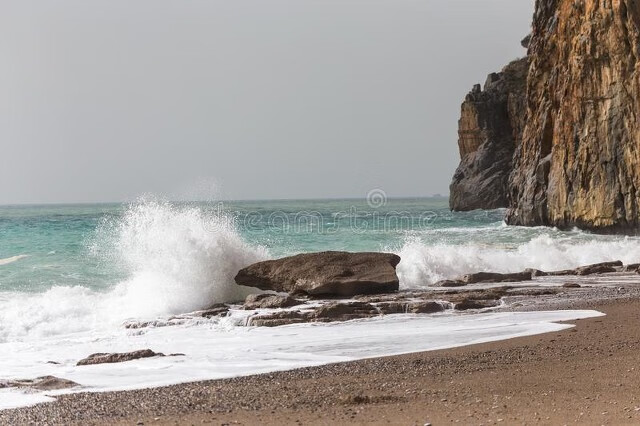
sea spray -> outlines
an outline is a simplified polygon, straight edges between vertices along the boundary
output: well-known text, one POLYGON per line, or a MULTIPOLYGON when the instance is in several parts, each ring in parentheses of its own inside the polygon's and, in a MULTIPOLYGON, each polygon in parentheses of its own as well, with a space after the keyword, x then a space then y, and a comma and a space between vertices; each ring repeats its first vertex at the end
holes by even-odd
POLYGON ((247 244, 240 236, 229 217, 217 211, 206 211, 199 207, 179 205, 147 198, 131 204, 122 215, 106 217, 98 227, 90 245, 92 253, 102 257, 104 262, 113 263, 125 278, 102 291, 96 291, 80 286, 56 285, 44 292, 35 294, 17 292, 8 297, 0 299, 0 342, 43 337, 89 330, 112 329, 121 325, 124 320, 134 318, 150 318, 187 312, 204 308, 213 303, 242 300, 250 290, 236 285, 233 279, 236 272, 246 265, 267 258, 266 249, 247 244))
POLYGON ((268 253, 263 248, 250 246, 238 234, 231 219, 220 212, 206 212, 202 208, 189 206, 176 206, 171 203, 145 199, 133 204, 116 223, 106 223, 101 225, 115 234, 111 260, 120 263, 128 272, 129 278, 118 284, 113 291, 117 304, 112 308, 132 316, 149 316, 180 313, 204 308, 207 304, 242 300, 248 293, 248 289, 236 285, 233 279, 238 270, 247 265, 266 258, 268 253))

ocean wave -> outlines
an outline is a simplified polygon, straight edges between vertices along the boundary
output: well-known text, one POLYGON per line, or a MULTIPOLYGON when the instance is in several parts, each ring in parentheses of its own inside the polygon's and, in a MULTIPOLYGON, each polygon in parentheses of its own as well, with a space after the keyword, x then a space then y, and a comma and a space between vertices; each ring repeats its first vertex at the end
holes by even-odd
MULTIPOLYGON (((453 278, 468 273, 486 271, 507 273, 521 271, 526 268, 535 268, 543 270, 553 270, 566 269, 597 262, 621 260, 625 263, 638 263, 640 259, 640 239, 633 237, 599 236, 585 233, 575 230, 568 234, 556 230, 543 228, 535 230, 529 229, 525 232, 537 231, 539 235, 525 241, 500 244, 492 240, 472 241, 463 244, 427 243, 422 237, 410 236, 396 252, 402 259, 397 269, 402 288, 416 288, 428 286, 440 280, 453 278)), ((519 232, 514 228, 508 232, 519 232)))
POLYGON ((7 300, 0 300, 0 341, 4 341, 74 332, 117 325, 130 318, 149 318, 193 311, 217 303, 243 300, 251 290, 234 284, 234 277, 238 270, 247 265, 267 258, 266 249, 246 244, 233 226, 233 222, 220 212, 208 212, 196 207, 175 206, 167 202, 143 199, 131 205, 121 217, 104 220, 97 230, 91 246, 92 252, 106 261, 116 264, 127 278, 100 292, 81 287, 56 286, 43 293, 16 295, 7 300))

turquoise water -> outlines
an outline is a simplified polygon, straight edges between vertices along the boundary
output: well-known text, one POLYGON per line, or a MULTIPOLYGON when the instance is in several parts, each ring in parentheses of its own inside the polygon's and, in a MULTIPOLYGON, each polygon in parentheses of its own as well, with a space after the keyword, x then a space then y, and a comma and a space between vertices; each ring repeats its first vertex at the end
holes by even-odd
MULTIPOLYGON (((377 251, 393 246, 399 246, 407 235, 417 230, 497 224, 501 219, 501 212, 453 214, 448 211, 447 199, 407 199, 403 200, 388 200, 386 205, 375 208, 370 207, 365 200, 337 200, 177 203, 178 208, 197 208, 208 214, 217 215, 221 213, 232 218, 238 232, 247 242, 265 247, 271 255, 278 256, 301 252, 328 250, 377 251)), ((0 291, 38 292, 56 285, 81 286, 96 289, 105 288, 124 278, 127 272, 120 264, 109 264, 108 247, 100 246, 98 239, 104 236, 100 228, 105 222, 114 223, 122 218, 131 204, 100 204, 88 205, 0 206, 0 260, 22 255, 27 256, 14 262, 0 266, 0 291)))
MULTIPOLYGON (((249 261, 304 252, 328 250, 368 251, 394 251, 404 258, 398 270, 405 287, 427 286, 437 280, 479 270, 513 271, 524 267, 561 268, 610 259, 640 261, 640 245, 637 238, 593 235, 576 230, 565 232, 550 228, 521 228, 504 226, 502 210, 459 213, 450 212, 446 198, 382 199, 363 200, 246 201, 240 202, 174 203, 147 199, 128 204, 0 206, 0 293, 40 293, 55 287, 77 287, 105 291, 141 272, 156 268, 165 275, 174 275, 177 281, 184 279, 195 269, 224 270, 232 277, 231 258, 249 261)), ((233 282, 214 285, 230 286, 233 282)), ((196 280, 208 279, 202 274, 196 280)))

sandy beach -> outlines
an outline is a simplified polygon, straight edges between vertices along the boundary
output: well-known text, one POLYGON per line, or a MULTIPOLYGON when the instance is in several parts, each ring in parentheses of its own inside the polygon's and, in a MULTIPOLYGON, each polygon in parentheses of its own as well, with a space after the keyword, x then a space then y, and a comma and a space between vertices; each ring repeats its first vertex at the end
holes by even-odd
POLYGON ((0 412, 0 424, 383 424, 440 424, 451 423, 474 424, 637 424, 640 420, 640 327, 640 300, 620 300, 604 302, 585 302, 572 308, 596 309, 606 313, 605 317, 575 321, 576 327, 565 331, 453 349, 365 360, 234 379, 199 382, 160 388, 124 392, 84 393, 62 396, 57 402, 0 412))

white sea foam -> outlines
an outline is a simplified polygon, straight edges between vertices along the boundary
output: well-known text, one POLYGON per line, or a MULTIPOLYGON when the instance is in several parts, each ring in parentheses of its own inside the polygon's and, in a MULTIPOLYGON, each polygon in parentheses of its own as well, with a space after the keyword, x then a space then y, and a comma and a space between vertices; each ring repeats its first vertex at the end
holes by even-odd
POLYGON ((247 375, 373 357, 447 348, 562 330, 572 326, 556 322, 600 316, 596 311, 554 311, 550 312, 488 313, 475 314, 401 315, 343 323, 294 325, 274 328, 225 327, 214 322, 195 325, 158 328, 129 334, 122 330, 99 335, 93 332, 78 333, 60 338, 47 338, 32 342, 0 343, 0 379, 23 378, 51 375, 75 381, 83 386, 79 389, 30 394, 25 394, 18 390, 0 390, 0 409, 46 401, 46 396, 77 391, 96 391, 119 390, 159 386, 190 381, 247 375), (79 367, 74 364, 80 359, 94 352, 123 352, 145 348, 166 353, 184 352, 184 357, 155 358, 122 363, 79 367))
POLYGON ((24 258, 28 257, 28 255, 21 254, 23 255, 18 255, 2 259, 0 259, 0 265, 4 265, 12 263, 24 258))
MULTIPOLYGON (((397 252, 402 259, 398 267, 398 274, 403 288, 424 287, 443 279, 453 278, 463 274, 483 271, 500 272, 504 273, 521 271, 526 268, 536 268, 544 270, 556 270, 576 267, 587 264, 607 261, 620 260, 626 263, 640 263, 640 239, 633 237, 596 236, 578 233, 574 236, 562 238, 557 230, 545 229, 545 233, 519 244, 507 243, 501 245, 496 242, 491 244, 476 240, 471 240, 465 244, 452 244, 442 243, 428 244, 422 239, 415 236, 407 239, 405 243, 397 252)), ((508 232, 518 232, 514 229, 508 232)))
POLYGON ((146 318, 187 312, 203 308, 212 303, 242 300, 250 291, 236 285, 233 279, 238 270, 267 256, 266 251, 259 247, 253 247, 244 242, 225 216, 217 212, 210 213, 194 207, 177 207, 168 203, 151 200, 143 200, 130 206, 121 218, 104 222, 98 230, 93 249, 109 261, 119 265, 128 278, 102 293, 82 287, 57 286, 40 294, 16 293, 9 298, 0 299, 0 342, 25 339, 35 339, 75 331, 113 328, 129 318, 146 318))

